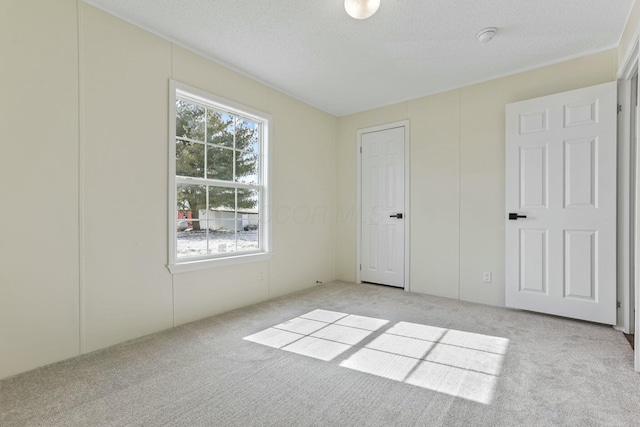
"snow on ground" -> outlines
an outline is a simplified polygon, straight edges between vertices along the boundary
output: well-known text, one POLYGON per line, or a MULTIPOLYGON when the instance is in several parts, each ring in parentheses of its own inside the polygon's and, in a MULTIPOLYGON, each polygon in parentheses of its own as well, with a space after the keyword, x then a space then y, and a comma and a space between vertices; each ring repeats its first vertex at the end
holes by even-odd
POLYGON ((230 252, 257 250, 259 246, 259 234, 258 230, 251 230, 247 231, 241 230, 237 232, 225 230, 202 230, 200 231, 179 231, 177 234, 177 256, 181 258, 185 257, 230 252))

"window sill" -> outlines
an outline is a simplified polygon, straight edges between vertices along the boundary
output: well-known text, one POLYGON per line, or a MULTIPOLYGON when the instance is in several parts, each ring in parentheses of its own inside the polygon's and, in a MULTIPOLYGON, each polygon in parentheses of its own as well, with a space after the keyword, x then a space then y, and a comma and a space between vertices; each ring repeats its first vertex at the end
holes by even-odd
POLYGON ((168 270, 173 274, 181 273, 200 270, 240 264, 254 262, 269 261, 272 257, 272 253, 257 253, 244 255, 240 255, 221 258, 182 262, 175 264, 171 264, 167 265, 168 270))

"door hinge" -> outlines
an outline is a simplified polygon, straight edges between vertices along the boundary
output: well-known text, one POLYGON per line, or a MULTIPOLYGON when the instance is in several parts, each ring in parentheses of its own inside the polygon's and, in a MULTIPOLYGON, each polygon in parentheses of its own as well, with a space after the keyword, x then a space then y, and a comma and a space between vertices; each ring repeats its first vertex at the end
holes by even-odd
POLYGON ((617 301, 617 308, 621 308, 621 302, 619 301, 617 301))
POLYGON ((622 110, 622 106, 623 105, 619 104, 617 106, 617 111, 619 114, 622 110))
POLYGON ((360 150, 359 150, 362 155, 362 147, 360 147, 360 150))
POLYGON ((360 263, 359 268, 361 270, 362 270, 362 266, 360 263))

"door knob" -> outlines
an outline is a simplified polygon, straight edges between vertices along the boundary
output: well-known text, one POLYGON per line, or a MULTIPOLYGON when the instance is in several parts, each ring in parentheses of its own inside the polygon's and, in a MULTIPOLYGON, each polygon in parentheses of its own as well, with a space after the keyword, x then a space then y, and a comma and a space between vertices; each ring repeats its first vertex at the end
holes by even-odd
POLYGON ((508 215, 508 219, 511 220, 517 220, 519 218, 527 218, 527 216, 525 215, 519 215, 516 213, 509 213, 508 215))
POLYGON ((398 213, 394 215, 390 215, 391 219, 392 218, 396 217, 395 218, 401 219, 403 218, 403 214, 402 213, 398 213))

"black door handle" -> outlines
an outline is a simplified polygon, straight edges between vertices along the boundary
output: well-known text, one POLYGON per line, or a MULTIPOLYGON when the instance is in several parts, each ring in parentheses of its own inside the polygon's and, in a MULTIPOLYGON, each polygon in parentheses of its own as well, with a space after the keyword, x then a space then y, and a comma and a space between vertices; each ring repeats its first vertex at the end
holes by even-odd
POLYGON ((519 218, 527 218, 527 216, 525 215, 519 215, 516 213, 509 213, 508 216, 509 216, 508 219, 511 220, 517 220, 519 218))
POLYGON ((399 214, 391 215, 390 216, 391 218, 395 218, 393 217, 400 219, 404 218, 403 217, 403 214, 401 213, 397 213, 399 214))

